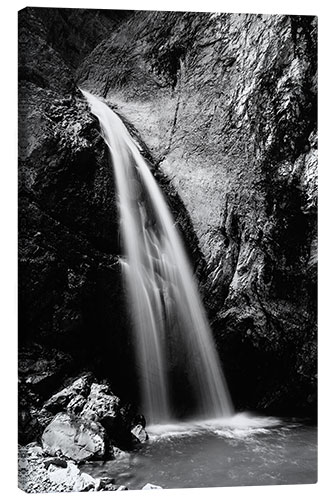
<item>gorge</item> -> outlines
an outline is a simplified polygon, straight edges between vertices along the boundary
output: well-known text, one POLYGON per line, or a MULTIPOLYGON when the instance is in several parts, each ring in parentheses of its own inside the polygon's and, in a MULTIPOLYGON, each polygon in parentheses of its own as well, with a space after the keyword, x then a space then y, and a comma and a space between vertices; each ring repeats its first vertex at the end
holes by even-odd
MULTIPOLYGON (((22 447, 36 440, 52 455, 53 438, 81 425, 87 426, 84 439, 92 443, 83 460, 98 459, 113 459, 120 449, 128 451, 145 445, 148 455, 161 442, 161 435, 176 436, 190 434, 194 451, 204 432, 210 443, 215 435, 234 439, 245 431, 246 437, 262 433, 271 445, 294 430, 297 451, 303 430, 292 418, 316 419, 316 206, 317 157, 316 126, 316 17, 34 8, 19 11, 19 439, 22 447), (240 414, 240 422, 212 429, 201 420, 240 414), (124 205, 115 189, 122 183, 130 202, 121 215, 125 232, 119 236, 118 205, 124 205), (154 373, 159 385, 153 389, 147 373, 140 377, 148 384, 142 396, 139 373, 144 369, 154 373), (123 287, 122 272, 133 279, 133 262, 138 263, 134 287, 123 287), (167 364, 162 363, 161 331, 169 338, 167 364), (175 417, 177 427, 162 430, 153 425, 175 417), (189 293, 192 267, 199 290, 189 293), (99 115, 108 109, 109 133, 99 115), (222 372, 222 365, 237 414, 233 410, 222 372), (167 400, 167 378, 171 384, 172 411, 167 400), (128 315, 128 294, 134 306, 134 314, 128 315), (189 428, 180 423, 196 415, 189 428), (145 417, 151 444, 146 446, 145 417), (145 357, 136 357, 135 342, 145 357), (244 411, 261 413, 259 420, 244 411), (180 233, 185 249, 177 240, 180 233)), ((309 431, 310 455, 314 457, 315 437, 313 427, 309 431)), ((299 478, 314 481, 314 473, 304 469, 299 478)), ((242 473, 233 484, 248 484, 242 473)), ((262 484, 275 484, 276 476, 264 479, 262 484)), ((211 459, 221 451, 213 445, 211 459)), ((68 447, 59 449, 68 460, 68 447)))

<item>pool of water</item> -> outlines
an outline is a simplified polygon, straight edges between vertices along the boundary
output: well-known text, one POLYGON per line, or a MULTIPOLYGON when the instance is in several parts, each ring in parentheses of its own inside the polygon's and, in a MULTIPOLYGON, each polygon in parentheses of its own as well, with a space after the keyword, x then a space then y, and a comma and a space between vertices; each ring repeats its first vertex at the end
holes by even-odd
POLYGON ((147 427, 150 439, 137 450, 113 461, 87 463, 81 469, 95 476, 111 476, 120 484, 124 484, 130 489, 141 489, 147 482, 166 488, 188 488, 261 485, 308 484, 317 482, 317 428, 297 420, 282 420, 270 417, 259 417, 247 414, 239 414, 226 420, 178 423, 147 427))

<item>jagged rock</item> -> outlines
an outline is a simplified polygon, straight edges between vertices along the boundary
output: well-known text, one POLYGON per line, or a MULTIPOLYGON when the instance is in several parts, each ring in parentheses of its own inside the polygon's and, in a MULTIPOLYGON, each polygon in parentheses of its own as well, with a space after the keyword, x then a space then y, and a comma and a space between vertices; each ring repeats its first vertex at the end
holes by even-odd
POLYGON ((34 411, 37 419, 39 423, 41 429, 44 430, 47 425, 51 422, 55 415, 44 408, 40 408, 42 409, 37 409, 34 411))
POLYGON ((112 491, 114 488, 114 484, 115 482, 113 478, 107 477, 103 477, 101 478, 96 478, 96 483, 95 487, 96 491, 105 490, 107 490, 112 491))
POLYGON ((143 429, 142 425, 136 425, 135 427, 131 429, 131 434, 136 438, 139 443, 143 443, 148 439, 148 435, 144 428, 143 429))
POLYGON ((86 403, 86 398, 81 395, 78 395, 73 397, 69 402, 66 409, 69 414, 73 414, 76 415, 80 414, 83 408, 86 403))
POLYGON ((160 486, 149 483, 146 484, 146 485, 142 487, 142 490, 147 490, 160 489, 164 489, 160 486))
POLYGON ((89 395, 86 403, 82 411, 81 416, 88 419, 101 421, 105 422, 107 427, 112 428, 114 421, 119 417, 120 411, 120 399, 112 393, 109 384, 101 384, 93 383, 91 386, 89 395))
POLYGON ((93 383, 86 403, 82 410, 81 414, 81 418, 100 422, 106 430, 111 443, 125 449, 133 447, 136 443, 148 440, 148 435, 144 429, 145 421, 144 417, 135 413, 134 408, 130 405, 123 405, 118 397, 113 394, 108 383, 99 384, 93 383))
POLYGON ((105 430, 102 425, 97 422, 87 420, 77 417, 70 416, 60 412, 47 427, 42 436, 42 442, 44 451, 50 455, 57 455, 59 454, 76 461, 80 461, 92 459, 101 459, 104 457, 106 448, 106 435, 105 430))
POLYGON ((54 395, 44 403, 44 408, 50 412, 57 413, 66 409, 71 413, 78 413, 83 408, 86 398, 89 393, 91 384, 94 377, 90 372, 78 378, 70 385, 54 395))
POLYGON ((79 468, 72 462, 68 462, 66 468, 60 467, 55 466, 57 465, 50 465, 48 469, 48 476, 51 482, 58 484, 62 483, 69 487, 73 487, 78 478, 80 474, 79 468))
POLYGON ((94 421, 100 422, 107 431, 109 436, 115 438, 119 427, 121 424, 121 417, 120 410, 121 406, 119 398, 113 394, 108 384, 101 384, 93 383, 91 386, 90 392, 86 403, 83 408, 81 414, 82 418, 94 421))
POLYGON ((82 492, 86 491, 95 490, 96 486, 96 481, 93 477, 86 473, 82 472, 77 478, 75 482, 73 487, 73 491, 82 492))

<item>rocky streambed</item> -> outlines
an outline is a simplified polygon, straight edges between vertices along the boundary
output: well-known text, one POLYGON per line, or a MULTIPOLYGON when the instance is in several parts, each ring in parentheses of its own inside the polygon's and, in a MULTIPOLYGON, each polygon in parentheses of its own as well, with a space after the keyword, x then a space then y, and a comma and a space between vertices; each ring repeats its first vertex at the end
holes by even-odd
MULTIPOLYGON (((21 489, 28 493, 72 492, 105 491, 118 491, 130 489, 128 487, 118 482, 113 478, 104 475, 100 477, 94 477, 86 472, 82 472, 76 462, 59 456, 55 457, 49 457, 37 442, 33 442, 25 446, 19 446, 18 453, 18 476, 19 480, 18 484, 21 489)), ((141 489, 160 489, 160 486, 148 483, 141 489)))
POLYGON ((86 373, 76 378, 46 401, 41 408, 30 409, 30 420, 26 422, 27 432, 29 426, 43 430, 39 441, 19 446, 19 486, 27 492, 62 491, 114 490, 126 488, 120 484, 114 484, 113 478, 105 477, 92 478, 89 474, 80 472, 79 465, 92 460, 114 460, 124 455, 149 438, 145 428, 145 418, 137 414, 132 406, 122 404, 119 398, 112 393, 110 386, 107 382, 98 383, 91 373, 86 373))

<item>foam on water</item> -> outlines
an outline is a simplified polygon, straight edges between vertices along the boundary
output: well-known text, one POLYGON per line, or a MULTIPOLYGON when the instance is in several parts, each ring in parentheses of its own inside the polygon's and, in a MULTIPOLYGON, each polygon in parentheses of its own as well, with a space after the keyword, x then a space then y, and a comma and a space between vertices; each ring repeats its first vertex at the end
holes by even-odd
POLYGON ((242 438, 256 434, 264 434, 268 433, 270 428, 280 425, 281 421, 278 418, 258 416, 247 412, 238 413, 230 417, 216 419, 200 420, 195 420, 180 422, 171 422, 167 424, 155 425, 148 426, 147 429, 149 436, 152 441, 166 438, 192 436, 198 434, 209 433, 213 433, 219 436, 234 438, 242 438))

